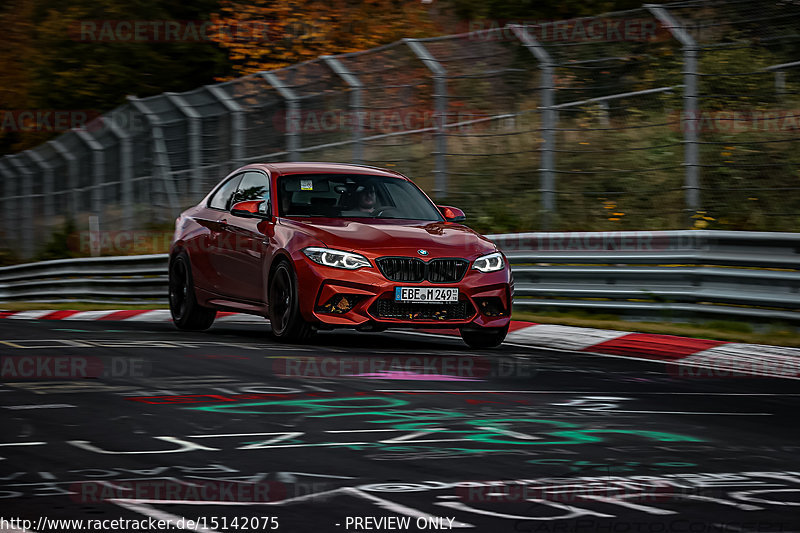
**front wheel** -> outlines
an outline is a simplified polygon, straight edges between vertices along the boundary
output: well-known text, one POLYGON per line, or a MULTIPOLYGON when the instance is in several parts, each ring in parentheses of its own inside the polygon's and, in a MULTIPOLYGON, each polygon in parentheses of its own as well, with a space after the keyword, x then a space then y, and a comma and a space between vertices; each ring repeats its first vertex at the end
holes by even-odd
POLYGON ((499 328, 462 328, 461 331, 462 340, 469 346, 476 349, 496 347, 502 343, 508 332, 509 326, 499 328))
POLYGON ((296 277, 294 271, 287 262, 282 261, 271 274, 269 281, 268 304, 268 314, 273 334, 277 339, 289 342, 293 342, 305 340, 311 336, 313 332, 310 324, 303 320, 299 308, 299 300, 296 277))
POLYGON ((169 272, 169 301, 171 314, 174 323, 179 330, 198 331, 208 329, 213 323, 217 313, 215 309, 200 306, 196 299, 190 265, 188 259, 185 255, 180 255, 172 261, 169 272))

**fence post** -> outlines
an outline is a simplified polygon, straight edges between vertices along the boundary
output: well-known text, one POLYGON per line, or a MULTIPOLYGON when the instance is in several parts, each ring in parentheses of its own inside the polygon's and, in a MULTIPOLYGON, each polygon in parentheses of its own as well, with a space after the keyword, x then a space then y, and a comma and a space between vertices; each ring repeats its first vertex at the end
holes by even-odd
POLYGON ((102 145, 86 131, 81 129, 74 129, 75 132, 79 139, 83 141, 92 152, 93 180, 93 185, 91 189, 91 206, 90 210, 98 219, 101 228, 103 225, 104 208, 103 201, 104 196, 103 192, 104 166, 104 151, 102 145))
POLYGON ((21 242, 20 248, 24 257, 28 258, 33 255, 34 248, 33 216, 32 197, 33 193, 31 172, 21 160, 21 154, 17 154, 6 157, 13 167, 18 171, 17 175, 20 179, 19 196, 22 196, 16 201, 21 209, 21 214, 15 222, 20 229, 18 234, 21 242))
POLYGON ((47 163, 44 158, 33 150, 27 150, 23 152, 42 171, 42 214, 44 230, 39 236, 52 232, 52 225, 54 221, 55 214, 54 181, 54 174, 52 166, 47 163))
POLYGON ((362 138, 363 134, 362 98, 362 93, 363 83, 347 69, 345 65, 334 56, 321 56, 321 59, 351 88, 349 105, 352 115, 352 129, 354 146, 353 151, 353 162, 360 164, 363 162, 363 143, 362 138))
POLYGON ((18 210, 19 208, 18 199, 14 198, 15 194, 15 182, 16 176, 8 163, 8 156, 4 156, 0 161, 0 175, 4 184, 3 196, 4 195, 3 209, 5 216, 3 234, 5 244, 10 248, 15 239, 12 236, 12 228, 18 227, 19 223, 19 218, 18 210))
MULTIPOLYGON (((157 114, 150 109, 143 101, 134 96, 128 96, 128 99, 137 111, 143 114, 147 119, 151 129, 153 145, 154 169, 158 174, 164 187, 169 207, 171 210, 171 216, 174 217, 178 215, 179 208, 175 186, 172 180, 169 158, 164 138, 160 120, 157 114)), ((157 217, 161 219, 166 217, 157 217)))
POLYGON ((423 62, 433 75, 434 87, 435 115, 437 128, 436 132, 435 173, 434 197, 446 197, 448 188, 447 179, 447 168, 446 164, 447 144, 446 130, 448 107, 447 84, 447 71, 430 53, 419 40, 407 38, 403 40, 417 57, 423 62))
POLYGON ((300 108, 299 99, 292 89, 287 86, 274 74, 270 72, 261 72, 260 76, 266 80, 271 86, 275 88, 280 95, 286 102, 287 111, 286 118, 286 148, 289 154, 289 161, 299 161, 299 151, 301 143, 299 128, 294 125, 294 121, 300 119, 300 108))
POLYGON ((78 211, 78 172, 79 174, 78 162, 73 154, 61 144, 59 139, 48 141, 54 149, 58 155, 66 161, 68 170, 68 176, 67 185, 69 189, 67 207, 67 217, 75 221, 78 211))
POLYGON ((168 100, 180 110, 187 120, 187 129, 189 153, 189 164, 192 174, 190 180, 190 191, 193 201, 199 200, 201 193, 201 159, 200 116, 198 112, 193 108, 179 95, 175 93, 164 93, 168 100))
POLYGON ((513 33, 534 56, 537 60, 541 71, 541 78, 542 140, 540 168, 540 186, 542 217, 541 224, 543 230, 550 230, 553 223, 556 207, 555 158, 555 131, 557 119, 557 112, 554 106, 555 102, 554 69, 555 64, 547 51, 524 27, 517 25, 510 26, 513 33))
POLYGON ((244 111, 238 103, 220 87, 213 85, 204 86, 209 93, 219 101, 231 114, 231 155, 236 167, 240 166, 244 161, 244 111))
POLYGON ((120 174, 121 186, 120 190, 123 215, 123 229, 130 231, 134 229, 133 210, 133 185, 132 181, 133 177, 133 154, 131 138, 131 134, 118 126, 113 116, 108 119, 104 118, 104 123, 112 134, 118 138, 120 147, 120 174))
MULTIPOLYGON (((673 36, 683 47, 684 59, 683 72, 684 76, 683 115, 681 122, 684 141, 684 163, 686 171, 684 188, 686 192, 686 211, 690 217, 700 210, 699 179, 699 155, 698 134, 699 118, 698 114, 697 65, 698 48, 695 40, 664 7, 657 5, 644 5, 673 36)), ((688 222, 692 222, 693 218, 688 218, 688 222)))

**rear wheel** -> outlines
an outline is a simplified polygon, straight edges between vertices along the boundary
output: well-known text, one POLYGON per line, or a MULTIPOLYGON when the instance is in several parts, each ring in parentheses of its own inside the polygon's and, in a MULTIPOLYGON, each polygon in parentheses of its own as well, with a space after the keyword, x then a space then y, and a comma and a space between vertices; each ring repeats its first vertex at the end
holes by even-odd
POLYGON ((174 324, 181 330, 195 331, 208 329, 213 323, 217 313, 215 309, 204 307, 198 304, 196 299, 190 265, 187 256, 179 255, 172 262, 169 272, 169 297, 170 309, 174 324))
POLYGON ((501 344, 507 335, 509 327, 507 326, 500 328, 462 328, 461 333, 462 339, 466 344, 472 348, 490 348, 495 347, 501 344))
POLYGON ((269 278, 268 313, 273 334, 276 338, 289 342, 303 341, 312 336, 313 332, 310 324, 304 320, 300 314, 296 275, 290 265, 286 261, 282 261, 275 268, 269 278))

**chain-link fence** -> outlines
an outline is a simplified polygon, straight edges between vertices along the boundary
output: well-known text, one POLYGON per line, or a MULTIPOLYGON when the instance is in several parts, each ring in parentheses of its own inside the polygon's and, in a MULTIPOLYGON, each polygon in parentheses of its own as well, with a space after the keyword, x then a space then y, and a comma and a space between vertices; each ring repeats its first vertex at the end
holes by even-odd
POLYGON ((277 71, 264 72, 184 93, 134 99, 81 129, 72 130, 34 149, 0 159, 4 220, 2 244, 29 258, 69 219, 80 231, 93 230, 132 230, 167 226, 181 210, 197 202, 225 174, 244 163, 297 160, 355 162, 396 169, 413 178, 439 202, 464 208, 472 225, 482 231, 660 229, 698 228, 796 231, 800 223, 800 151, 793 148, 800 137, 800 5, 793 1, 747 1, 681 2, 572 20, 494 25, 489 29, 428 39, 406 40, 363 52, 324 57, 277 71))

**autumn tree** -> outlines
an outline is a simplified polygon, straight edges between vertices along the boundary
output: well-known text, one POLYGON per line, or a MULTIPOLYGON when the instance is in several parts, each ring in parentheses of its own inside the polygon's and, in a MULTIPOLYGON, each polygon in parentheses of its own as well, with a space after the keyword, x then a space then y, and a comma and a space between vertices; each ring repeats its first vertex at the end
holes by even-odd
POLYGON ((388 0, 353 1, 345 0, 223 0, 220 10, 211 18, 218 26, 213 35, 215 40, 225 49, 236 73, 240 75, 279 68, 325 55, 339 54, 364 50, 409 37, 426 37, 441 33, 425 5, 419 2, 388 0), (260 31, 262 38, 257 38, 260 31))

